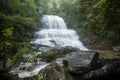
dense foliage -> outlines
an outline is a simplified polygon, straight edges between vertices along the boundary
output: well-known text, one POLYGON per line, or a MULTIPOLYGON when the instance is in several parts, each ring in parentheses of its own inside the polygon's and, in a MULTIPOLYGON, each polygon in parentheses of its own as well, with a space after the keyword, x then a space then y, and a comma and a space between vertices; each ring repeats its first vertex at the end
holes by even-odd
POLYGON ((100 34, 99 32, 98 35, 102 34, 103 38, 109 42, 110 44, 115 45, 113 44, 117 45, 115 44, 119 45, 120 43, 119 44, 120 38, 120 33, 119 35, 120 31, 120 4, 119 6, 120 2, 119 0, 111 0, 113 1, 106 0, 103 0, 99 1, 96 5, 97 10, 98 8, 98 13, 95 20, 96 20, 96 25, 95 25, 96 27, 94 28, 99 29, 100 34))
POLYGON ((13 0, 15 1, 11 0, 1 0, 0 3, 0 12, 5 13, 8 15, 18 15, 16 14, 26 17, 33 17, 37 16, 36 7, 37 7, 34 0, 13 0))
POLYGON ((95 39, 94 42, 95 40, 100 44, 104 44, 110 46, 108 47, 112 46, 116 46, 120 44, 119 42, 120 40, 120 15, 120 1, 118 0, 111 0, 113 1, 105 0, 102 0, 98 1, 93 1, 91 8, 93 10, 89 10, 91 11, 87 14, 87 18, 86 31, 88 31, 88 34, 91 33, 93 34, 89 35, 94 37, 91 39, 95 39))
POLYGON ((0 27, 1 25, 0 30, 0 59, 9 58, 10 56, 15 54, 20 48, 25 46, 29 42, 31 37, 31 33, 36 29, 37 25, 34 23, 36 23, 33 18, 25 18, 18 16, 8 16, 1 14, 0 15, 0 27))
MULTIPOLYGON (((83 42, 84 40, 87 45, 99 44, 97 45, 107 45, 108 47, 120 45, 120 0, 0 0, 0 72, 5 71, 4 68, 8 67, 8 60, 12 60, 12 64, 16 63, 14 62, 19 62, 23 54, 29 53, 31 50, 30 44, 29 42, 35 30, 38 29, 38 19, 44 14, 52 14, 60 16, 64 18, 69 28, 72 28, 76 30, 79 34, 84 35, 85 35, 83 42)), ((48 54, 51 55, 51 54, 52 53, 48 54)))
POLYGON ((22 59, 23 54, 29 53, 31 51, 30 44, 31 43, 29 43, 33 33, 34 33, 34 31, 38 29, 38 26, 37 19, 39 15, 37 14, 40 14, 36 11, 37 5, 34 0, 4 0, 0 0, 0 73, 1 79, 10 80, 10 79, 12 80, 14 79, 10 78, 12 76, 8 76, 9 74, 7 73, 10 66, 11 65, 16 63, 22 59))
MULTIPOLYGON (((60 7, 57 7, 57 9, 53 7, 55 9, 53 13, 63 17, 67 23, 67 24, 71 29, 71 27, 77 30, 78 33, 86 35, 86 39, 84 39, 85 41, 88 45, 95 44, 107 46, 107 47, 116 46, 120 44, 120 26, 120 1, 118 0, 111 0, 113 1, 105 0, 71 0, 58 0, 60 7)), ((56 6, 55 4, 54 6, 56 6)))

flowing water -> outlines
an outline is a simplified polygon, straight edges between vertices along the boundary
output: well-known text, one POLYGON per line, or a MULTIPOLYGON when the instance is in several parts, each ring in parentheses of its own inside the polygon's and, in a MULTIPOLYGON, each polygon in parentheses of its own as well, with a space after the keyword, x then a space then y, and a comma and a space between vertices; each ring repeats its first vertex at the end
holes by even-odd
POLYGON ((42 64, 44 65, 39 65, 35 67, 32 71, 27 71, 19 72, 18 74, 19 78, 23 78, 30 77, 37 75, 39 72, 40 71, 44 68, 50 64, 42 64))
POLYGON ((60 16, 48 15, 44 15, 41 19, 42 27, 39 31, 35 33, 35 37, 36 37, 34 41, 31 42, 39 45, 46 45, 52 47, 59 47, 59 48, 67 46, 71 46, 77 48, 79 48, 81 50, 88 50, 83 44, 80 40, 79 42, 79 37, 76 32, 76 31, 68 29, 67 28, 67 27, 63 19, 64 18, 58 17, 60 16))

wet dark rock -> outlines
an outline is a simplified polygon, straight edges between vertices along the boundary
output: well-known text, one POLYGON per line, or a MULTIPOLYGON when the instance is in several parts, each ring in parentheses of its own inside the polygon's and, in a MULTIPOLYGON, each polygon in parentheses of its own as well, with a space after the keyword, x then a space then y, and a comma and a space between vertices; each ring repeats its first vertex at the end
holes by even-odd
POLYGON ((113 51, 118 52, 120 52, 120 46, 115 46, 117 47, 113 47, 113 51))
POLYGON ((47 48, 51 48, 47 45, 39 44, 30 44, 32 45, 34 49, 39 50, 39 48, 43 47, 47 48))
POLYGON ((119 73, 120 71, 120 61, 114 61, 110 63, 107 63, 102 67, 98 69, 90 71, 91 72, 86 73, 82 76, 85 80, 88 79, 96 79, 102 77, 107 77, 109 75, 113 76, 112 75, 112 74, 119 73))
POLYGON ((98 64, 97 63, 99 59, 99 54, 95 52, 89 51, 80 51, 78 52, 74 52, 66 55, 66 56, 63 61, 64 66, 65 66, 70 69, 67 69, 72 73, 83 73, 91 70, 94 64, 98 64))
POLYGON ((39 74, 35 76, 37 79, 38 80, 66 80, 65 77, 63 69, 60 65, 55 62, 52 62, 52 63, 39 72, 39 74))
POLYGON ((20 67, 19 70, 26 70, 26 67, 20 67))

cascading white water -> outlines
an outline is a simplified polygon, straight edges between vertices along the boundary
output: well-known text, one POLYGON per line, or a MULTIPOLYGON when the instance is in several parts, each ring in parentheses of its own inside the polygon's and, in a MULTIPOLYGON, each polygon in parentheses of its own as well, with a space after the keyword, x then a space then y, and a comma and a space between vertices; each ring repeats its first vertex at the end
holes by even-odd
POLYGON ((35 33, 36 38, 32 43, 38 44, 45 45, 53 47, 57 47, 61 48, 59 47, 71 46, 77 48, 79 48, 81 50, 89 50, 81 43, 83 42, 79 41, 79 37, 76 32, 77 31, 67 29, 67 27, 63 19, 60 17, 52 15, 44 15, 41 19, 41 21, 43 28, 39 31, 35 33))

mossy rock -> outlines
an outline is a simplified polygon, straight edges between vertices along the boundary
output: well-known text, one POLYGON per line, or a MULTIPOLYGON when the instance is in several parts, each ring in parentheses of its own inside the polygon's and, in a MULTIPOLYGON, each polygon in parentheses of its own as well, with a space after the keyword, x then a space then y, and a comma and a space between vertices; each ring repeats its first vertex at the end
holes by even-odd
POLYGON ((37 80, 66 80, 64 74, 64 73, 61 68, 57 63, 54 62, 52 63, 45 68, 41 71, 40 71, 38 75, 36 75, 37 80))
POLYGON ((43 57, 42 58, 46 60, 48 62, 52 61, 53 60, 57 57, 58 53, 59 52, 55 49, 50 49, 50 50, 43 52, 42 51, 43 57))

